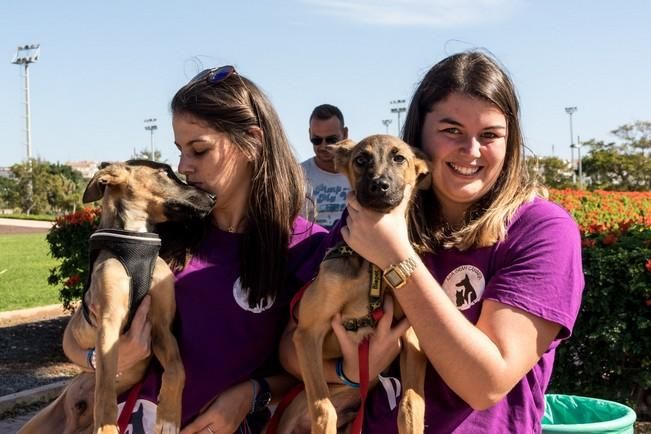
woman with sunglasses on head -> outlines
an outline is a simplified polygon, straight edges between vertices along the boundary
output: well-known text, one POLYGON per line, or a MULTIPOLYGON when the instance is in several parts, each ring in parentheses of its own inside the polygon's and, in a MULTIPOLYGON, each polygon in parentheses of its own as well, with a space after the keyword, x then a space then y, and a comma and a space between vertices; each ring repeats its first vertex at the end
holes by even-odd
MULTIPOLYGON (((162 246, 161 253, 175 268, 175 288, 177 311, 174 330, 183 362, 186 380, 182 400, 182 434, 204 433, 208 434, 259 433, 270 415, 269 405, 278 400, 296 382, 283 371, 277 360, 278 343, 288 318, 289 304, 293 295, 312 275, 320 260, 318 245, 327 231, 297 216, 305 198, 303 175, 290 147, 276 112, 267 98, 255 84, 229 66, 205 70, 179 90, 171 102, 175 143, 180 153, 179 170, 189 183, 215 195, 216 205, 201 228, 189 228, 188 233, 202 233, 180 240, 180 245, 162 246)), ((154 361, 142 383, 123 395, 119 408, 127 407, 132 432, 154 432, 157 398, 160 386, 161 367, 154 361)), ((147 300, 139 308, 130 331, 121 341, 119 349, 120 366, 124 368, 149 355, 149 329, 145 320, 149 304, 147 300)))
MULTIPOLYGON (((545 191, 527 179, 517 97, 510 78, 494 60, 481 52, 469 52, 450 56, 432 67, 419 85, 410 104, 404 129, 404 141, 424 152, 431 160, 431 189, 416 192, 409 218, 404 218, 409 198, 387 215, 362 209, 352 193, 339 229, 344 241, 357 253, 383 269, 394 296, 416 334, 428 362, 425 383, 425 433, 540 433, 544 406, 544 394, 550 379, 556 346, 569 337, 579 309, 583 285, 579 228, 566 211, 545 199, 545 191)), ((400 391, 396 381, 384 379, 371 390, 365 408, 364 433, 396 433, 400 391)), ((384 328, 371 338, 369 375, 372 381, 383 371, 385 376, 399 378, 397 335, 405 329, 402 322, 390 329, 384 328)), ((339 372, 350 382, 359 382, 358 351, 339 322, 332 321, 344 355, 339 372)), ((291 363, 284 362, 290 371, 296 371, 291 363)), ((325 372, 333 380, 337 373, 325 372)))
POLYGON ((269 402, 278 400, 291 383, 288 376, 281 374, 276 358, 279 337, 287 320, 289 302, 294 292, 309 279, 320 258, 312 255, 323 229, 297 217, 305 196, 302 173, 289 145, 278 117, 270 102, 255 84, 229 66, 204 72, 178 91, 171 102, 175 142, 180 152, 179 171, 186 176, 188 182, 216 195, 216 205, 210 219, 208 233, 192 253, 192 259, 176 277, 178 338, 186 373, 186 384, 183 396, 183 434, 199 432, 224 433, 258 431, 245 418, 249 416, 267 415, 269 402))

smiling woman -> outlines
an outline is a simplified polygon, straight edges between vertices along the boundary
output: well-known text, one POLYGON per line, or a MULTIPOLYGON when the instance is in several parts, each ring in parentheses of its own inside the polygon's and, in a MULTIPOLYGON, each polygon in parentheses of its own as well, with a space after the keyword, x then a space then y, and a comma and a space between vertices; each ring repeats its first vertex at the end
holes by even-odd
POLYGON ((455 92, 434 106, 431 112, 426 115, 423 125, 423 149, 432 161, 433 185, 443 211, 443 216, 451 225, 459 227, 462 223, 467 208, 484 195, 494 184, 502 169, 506 151, 507 122, 503 113, 493 104, 482 99, 455 92))
MULTIPOLYGON (((387 272, 397 267, 404 271, 404 286, 392 291, 409 321, 429 362, 424 382, 424 425, 427 434, 494 432, 540 433, 545 397, 557 345, 570 336, 579 309, 583 285, 579 228, 565 211, 545 199, 545 190, 528 180, 524 164, 518 100, 511 80, 495 60, 480 52, 466 52, 445 58, 430 69, 414 94, 404 127, 404 141, 426 153, 431 160, 432 189, 418 191, 408 219, 402 206, 382 215, 363 208, 354 197, 349 197, 346 227, 340 230, 345 242, 355 251, 387 272)), ((369 392, 364 432, 388 434, 397 430, 399 387, 382 386, 369 392)), ((346 374, 356 380, 357 352, 345 355, 346 374)), ((384 374, 400 378, 400 370, 395 362, 384 374)), ((376 340, 369 350, 387 344, 376 340)), ((371 366, 369 372, 381 372, 383 367, 371 366)))

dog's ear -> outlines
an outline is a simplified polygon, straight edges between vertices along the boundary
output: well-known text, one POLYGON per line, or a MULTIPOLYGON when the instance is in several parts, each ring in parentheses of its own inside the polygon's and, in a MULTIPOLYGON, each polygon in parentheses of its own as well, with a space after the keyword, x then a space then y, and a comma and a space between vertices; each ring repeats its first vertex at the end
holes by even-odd
POLYGON ((83 204, 96 201, 102 198, 104 194, 107 185, 115 185, 127 183, 128 178, 128 170, 125 166, 117 164, 101 163, 101 168, 93 177, 89 182, 82 197, 83 204))
POLYGON ((421 150, 417 148, 411 147, 411 148, 414 153, 415 157, 414 161, 415 165, 416 179, 416 187, 421 190, 428 190, 431 186, 431 164, 429 159, 425 153, 421 150))
POLYGON ((331 145, 327 145, 326 148, 330 153, 334 155, 334 160, 335 170, 340 173, 345 172, 353 149, 357 143, 350 139, 347 139, 331 145))

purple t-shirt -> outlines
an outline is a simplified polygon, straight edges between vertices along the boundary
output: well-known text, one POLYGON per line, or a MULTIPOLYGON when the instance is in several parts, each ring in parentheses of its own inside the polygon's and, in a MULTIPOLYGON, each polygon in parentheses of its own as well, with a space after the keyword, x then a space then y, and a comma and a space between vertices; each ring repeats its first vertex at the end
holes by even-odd
MULTIPOLYGON (((280 337, 288 319, 290 299, 303 283, 311 279, 321 260, 319 245, 326 231, 318 225, 314 225, 299 217, 295 222, 288 255, 289 278, 286 286, 275 299, 251 308, 248 303, 246 291, 241 288, 239 275, 241 234, 225 232, 213 227, 186 267, 176 275, 175 289, 177 309, 175 330, 186 374, 186 381, 183 394, 182 425, 186 425, 197 416, 202 408, 221 392, 256 375, 267 373, 277 365, 275 361, 280 337)), ((144 381, 140 396, 156 403, 160 382, 160 368, 154 363, 144 381)))
MULTIPOLYGON (((546 200, 538 199, 522 206, 511 220, 505 240, 491 247, 474 249, 463 252, 452 249, 423 257, 423 262, 448 295, 470 322, 476 323, 480 314, 483 300, 493 300, 522 310, 562 326, 560 333, 534 367, 515 386, 502 401, 485 411, 475 411, 447 386, 429 363, 427 368, 425 389, 426 411, 425 421, 426 433, 476 434, 539 433, 544 409, 544 394, 551 377, 555 351, 560 342, 570 336, 580 305, 584 283, 583 279, 579 230, 576 224, 565 210, 546 200)), ((395 403, 400 401, 398 380, 385 378, 370 392, 366 408, 364 433, 397 433, 397 408, 395 403)), ((392 368, 391 377, 400 377, 396 362, 392 368)))

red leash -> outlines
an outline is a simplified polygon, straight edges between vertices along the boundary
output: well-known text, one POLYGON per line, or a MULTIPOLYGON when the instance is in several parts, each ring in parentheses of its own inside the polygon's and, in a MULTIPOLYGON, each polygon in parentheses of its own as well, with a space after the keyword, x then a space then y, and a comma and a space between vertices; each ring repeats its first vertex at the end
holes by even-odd
MULTIPOLYGON (((369 358, 370 342, 368 336, 358 345, 359 366, 361 403, 360 408, 353 422, 351 430, 351 434, 361 434, 363 425, 365 405, 369 389, 369 358)), ((378 321, 383 317, 384 312, 382 308, 373 310, 372 315, 375 320, 378 321)))
POLYGON ((140 391, 142 387, 142 382, 138 382, 130 391, 124 406, 118 418, 117 422, 120 433, 125 433, 132 415, 135 405, 137 399, 139 395, 140 391))
POLYGON ((289 405, 302 390, 304 390, 304 384, 300 383, 293 387, 290 391, 285 394, 279 403, 272 417, 267 426, 266 430, 266 434, 276 434, 281 417, 284 412, 289 405))

